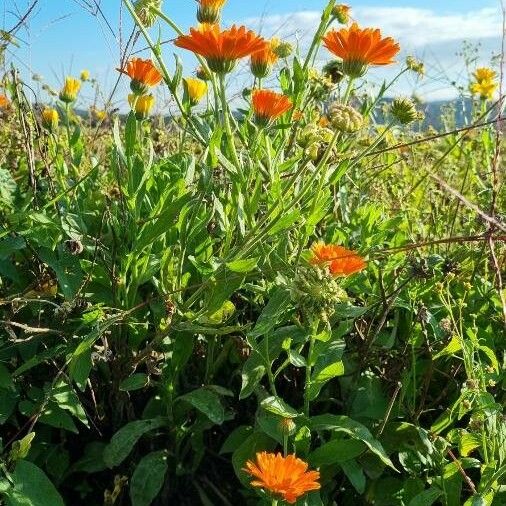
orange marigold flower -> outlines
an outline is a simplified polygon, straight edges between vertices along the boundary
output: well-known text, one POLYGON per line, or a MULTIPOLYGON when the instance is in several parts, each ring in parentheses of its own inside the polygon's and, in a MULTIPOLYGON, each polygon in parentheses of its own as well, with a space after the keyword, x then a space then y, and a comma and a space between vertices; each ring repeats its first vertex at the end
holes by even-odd
POLYGON ((317 480, 321 477, 319 471, 307 471, 308 464, 294 455, 289 455, 284 457, 279 453, 260 452, 256 454, 256 463, 251 460, 247 461, 245 471, 256 479, 251 482, 252 486, 258 487, 278 496, 289 503, 294 504, 298 498, 310 491, 319 489, 320 485, 317 480))
POLYGON ((258 78, 263 78, 268 75, 272 66, 278 59, 277 53, 275 52, 280 43, 279 39, 275 38, 265 44, 264 48, 256 52, 251 55, 250 66, 253 75, 258 78))
POLYGON ((222 31, 218 25, 203 24, 198 28, 190 28, 190 34, 179 36, 175 41, 175 46, 189 50, 204 57, 211 71, 221 74, 228 73, 233 69, 238 59, 246 57, 264 48, 265 43, 264 39, 260 37, 252 31, 247 29, 243 26, 238 27, 234 25, 229 29, 222 31))
POLYGON ((201 23, 216 23, 219 21, 221 10, 226 2, 226 0, 197 0, 199 5, 197 13, 197 20, 201 23))
POLYGON ((162 79, 162 75, 150 59, 133 58, 128 61, 126 67, 122 69, 118 69, 118 71, 129 76, 131 79, 130 87, 135 94, 140 95, 147 93, 150 87, 155 86, 160 83, 162 79))
POLYGON ((353 78, 360 77, 366 72, 368 65, 386 65, 394 63, 393 59, 400 50, 400 46, 390 37, 382 38, 380 29, 366 28, 359 28, 357 24, 353 23, 350 28, 343 28, 339 30, 332 30, 323 37, 324 46, 335 55, 343 60, 343 72, 353 78))
POLYGON ((309 262, 314 265, 327 265, 332 276, 347 276, 360 271, 366 267, 366 262, 355 252, 338 245, 319 243, 313 245, 311 249, 312 255, 309 262))
POLYGON ((256 118, 257 122, 261 125, 265 126, 282 115, 292 108, 292 102, 288 97, 270 90, 257 89, 252 92, 252 105, 256 118))
POLYGON ((10 102, 8 98, 4 95, 0 94, 0 109, 7 108, 10 104, 10 102))

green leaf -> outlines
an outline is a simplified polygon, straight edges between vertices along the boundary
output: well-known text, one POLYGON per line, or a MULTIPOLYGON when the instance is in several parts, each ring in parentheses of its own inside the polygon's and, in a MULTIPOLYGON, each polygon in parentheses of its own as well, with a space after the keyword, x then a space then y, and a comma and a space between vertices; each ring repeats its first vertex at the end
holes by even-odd
POLYGON ((341 376, 345 373, 345 368, 342 359, 346 346, 343 340, 328 342, 319 342, 315 348, 315 355, 318 355, 314 369, 311 378, 308 394, 310 400, 315 400, 324 384, 335 377, 341 376))
POLYGON ((256 432, 244 440, 242 444, 235 450, 232 456, 232 462, 236 475, 244 486, 249 486, 251 479, 250 475, 249 475, 243 471, 246 461, 255 459, 256 453, 265 450, 269 451, 275 447, 276 443, 270 438, 262 432, 256 432))
POLYGON ((453 355, 458 352, 462 349, 461 342, 459 338, 453 335, 450 341, 441 351, 436 354, 435 354, 433 358, 436 359, 444 356, 453 355))
POLYGON ((367 448, 363 442, 357 439, 333 439, 314 450, 309 456, 308 459, 312 467, 318 467, 326 465, 340 464, 349 460, 354 459, 362 454, 367 448))
POLYGON ((35 432, 30 432, 20 440, 13 442, 9 457, 13 461, 14 461, 26 458, 30 450, 32 441, 35 436, 35 432))
POLYGON ((386 453, 380 442, 374 438, 367 427, 356 421, 344 415, 334 415, 326 414, 312 417, 309 422, 311 430, 322 431, 327 430, 332 431, 343 432, 358 440, 363 441, 372 452, 386 465, 395 470, 397 470, 386 453))
POLYGON ((183 206, 191 200, 191 194, 188 193, 176 199, 168 199, 168 202, 156 218, 147 222, 143 227, 135 244, 135 252, 139 253, 145 248, 164 235, 176 222, 179 216, 179 213, 183 206))
POLYGON ((145 387, 149 382, 148 376, 144 373, 137 373, 127 378, 120 383, 119 388, 122 391, 132 391, 141 389, 145 387))
POLYGON ((364 473, 361 467, 354 458, 340 463, 340 464, 345 474, 355 489, 359 494, 363 494, 365 490, 366 480, 364 473))
POLYGON ((436 487, 432 487, 426 490, 425 490, 418 494, 409 502, 408 506, 431 506, 442 494, 442 490, 436 487))
POLYGON ((103 455, 105 463, 110 468, 117 466, 128 456, 139 439, 146 433, 166 425, 166 420, 162 418, 153 418, 155 419, 133 421, 127 424, 114 434, 109 444, 105 447, 103 455))
POLYGON ((251 435, 252 431, 252 426, 239 426, 230 433, 225 441, 222 446, 219 452, 221 454, 231 453, 235 451, 242 443, 247 437, 251 435))
POLYGON ((201 388, 179 397, 178 399, 186 401, 205 415, 215 424, 222 424, 225 418, 225 413, 219 395, 206 387, 201 388))
POLYGON ((19 460, 13 472, 10 477, 12 481, 12 487, 5 492, 6 496, 6 506, 65 506, 63 501, 60 495, 52 483, 41 469, 32 463, 24 460, 19 460))
POLYGON ((89 427, 89 423, 85 412, 81 404, 77 395, 69 385, 63 381, 59 381, 51 390, 51 398, 57 403, 58 407, 67 411, 82 422, 85 426, 89 427))
POLYGON ((14 390, 15 386, 11 375, 7 368, 2 364, 0 364, 0 389, 10 390, 14 390))
POLYGON ((130 482, 130 497, 132 502, 132 506, 149 506, 159 493, 164 483, 167 470, 167 459, 165 451, 156 451, 144 456, 140 461, 135 469, 130 482))
POLYGON ((290 295, 288 291, 283 289, 277 289, 270 298, 267 304, 262 311, 253 329, 249 335, 255 338, 266 334, 270 331, 285 317, 289 307, 290 307, 290 295))
POLYGON ((226 263, 227 268, 233 272, 242 273, 247 273, 253 270, 256 266, 258 262, 258 258, 251 258, 247 259, 240 259, 229 262, 226 263))
POLYGON ((272 396, 265 399, 260 403, 261 407, 267 411, 286 418, 295 418, 300 415, 298 412, 287 404, 280 398, 275 396, 272 396))

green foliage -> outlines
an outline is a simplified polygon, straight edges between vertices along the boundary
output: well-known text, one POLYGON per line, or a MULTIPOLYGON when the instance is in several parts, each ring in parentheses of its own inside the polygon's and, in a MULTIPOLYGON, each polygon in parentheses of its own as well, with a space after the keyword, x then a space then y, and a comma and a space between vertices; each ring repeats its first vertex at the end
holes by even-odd
POLYGON ((13 103, 0 121, 0 501, 10 506, 206 504, 270 504, 269 494, 253 486, 244 465, 260 451, 294 453, 320 472, 320 488, 301 497, 297 505, 368 504, 391 506, 444 505, 499 505, 505 503, 506 469, 504 289, 501 278, 504 261, 504 192, 497 175, 503 170, 494 125, 481 125, 499 113, 484 100, 465 112, 467 122, 482 126, 457 133, 453 113, 443 116, 444 133, 396 126, 379 111, 391 83, 384 83, 376 94, 364 96, 362 81, 346 78, 334 84, 310 68, 323 35, 333 20, 334 1, 328 1, 309 53, 278 61, 279 85, 294 107, 281 118, 266 125, 256 121, 247 93, 243 113, 230 114, 231 89, 217 87, 221 76, 211 76, 208 99, 192 109, 182 89, 183 66, 178 57, 172 74, 160 59, 164 45, 147 38, 179 113, 169 122, 163 118, 109 117, 100 124, 77 116, 74 106, 57 102, 61 125, 49 132, 25 96, 26 86, 14 75, 4 77, 13 103), (336 132, 322 121, 331 91, 340 108, 366 120, 357 132, 336 132), (350 255, 320 261, 311 246, 320 242, 347 247, 365 259, 364 268, 350 269, 350 255))

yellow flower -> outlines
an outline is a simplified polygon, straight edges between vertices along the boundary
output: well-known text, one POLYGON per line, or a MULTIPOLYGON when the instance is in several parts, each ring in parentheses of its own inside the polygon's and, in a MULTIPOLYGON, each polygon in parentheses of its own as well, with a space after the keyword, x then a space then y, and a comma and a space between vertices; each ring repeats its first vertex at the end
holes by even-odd
POLYGON ((207 83, 199 79, 193 78, 184 78, 184 86, 191 106, 196 106, 207 92, 207 83))
POLYGON ((471 91, 473 95, 479 95, 481 99, 486 100, 490 100, 493 96, 495 91, 499 84, 491 80, 482 80, 484 81, 471 83, 470 87, 470 91, 471 91))
POLYGON ((81 71, 80 77, 81 81, 88 81, 90 77, 90 72, 87 70, 85 69, 81 71))
POLYGON ((77 79, 72 77, 66 77, 64 85, 60 92, 59 97, 63 102, 68 103, 74 102, 76 99, 81 86, 81 82, 77 79))
POLYGON ((155 99, 153 95, 144 95, 128 94, 128 101, 132 109, 135 113, 136 119, 140 121, 146 119, 149 115, 155 103, 155 99))
POLYGON ((486 67, 481 67, 477 69, 473 72, 473 76, 478 83, 480 83, 484 81, 492 81, 496 76, 496 72, 490 68, 486 67))
POLYGON ((42 112, 41 117, 42 115, 42 123, 44 127, 51 131, 55 130, 58 126, 59 122, 59 115, 57 110, 49 107, 46 107, 42 112))

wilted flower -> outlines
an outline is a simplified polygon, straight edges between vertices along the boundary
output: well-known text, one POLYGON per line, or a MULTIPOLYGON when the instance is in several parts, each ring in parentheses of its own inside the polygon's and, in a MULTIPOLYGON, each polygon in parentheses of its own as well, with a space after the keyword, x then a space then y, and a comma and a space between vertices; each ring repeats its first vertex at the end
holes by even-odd
POLYGON ((179 36, 175 41, 175 46, 189 50, 204 57, 208 64, 210 70, 219 74, 228 73, 233 69, 238 59, 244 58, 264 48, 265 41, 251 30, 247 30, 244 26, 236 27, 235 25, 226 30, 221 31, 218 25, 203 24, 198 28, 190 28, 190 34, 179 36))
POLYGON ((64 85, 59 94, 59 99, 66 103, 71 103, 75 101, 81 86, 81 82, 77 79, 72 77, 66 77, 65 80, 64 85))
POLYGON ((346 24, 349 22, 350 18, 350 12, 351 8, 347 5, 343 4, 337 4, 339 5, 335 5, 332 11, 332 15, 336 18, 338 22, 342 24, 346 24))
POLYGON ((51 131, 55 130, 58 126, 59 122, 59 114, 57 110, 52 108, 46 107, 41 114, 42 120, 42 124, 47 130, 51 131))
POLYGON ((288 42, 282 41, 274 48, 273 49, 274 53, 279 57, 277 58, 286 58, 290 56, 292 54, 293 50, 293 45, 288 42))
POLYGON ((134 94, 142 95, 148 92, 150 87, 153 87, 160 83, 162 79, 162 75, 150 59, 133 58, 128 61, 126 67, 123 69, 118 69, 118 71, 129 76, 131 79, 130 87, 134 94))
POLYGON ((227 0, 197 0, 199 5, 197 13, 197 19, 199 23, 205 23, 214 24, 219 22, 222 9, 227 0))
POLYGON ((308 464, 294 455, 289 455, 284 457, 279 453, 275 454, 273 453, 261 452, 256 454, 256 462, 250 460, 246 462, 246 467, 244 471, 256 479, 251 482, 252 486, 261 488, 278 498, 280 498, 291 504, 295 503, 299 497, 301 497, 311 490, 317 490, 321 487, 318 482, 320 475, 318 471, 307 471, 308 464))
POLYGON ((331 52, 343 60, 343 72, 350 77, 355 78, 363 76, 367 70, 369 65, 386 65, 394 63, 393 57, 400 51, 400 46, 390 37, 383 38, 379 29, 366 28, 364 29, 359 28, 357 24, 353 23, 350 28, 343 28, 339 30, 332 30, 323 37, 324 46, 331 52))
POLYGON ((417 111, 415 105, 411 99, 403 97, 393 99, 390 111, 392 115, 399 123, 404 125, 419 120, 423 119, 423 113, 417 111))
POLYGON ((342 104, 338 102, 335 102, 329 106, 328 115, 331 126, 337 130, 347 133, 352 133, 360 129, 363 125, 364 120, 362 115, 356 110, 353 107, 342 104))
POLYGON ((279 39, 275 38, 265 44, 264 48, 252 54, 250 62, 250 68, 253 75, 257 78, 265 78, 269 73, 272 66, 278 59, 275 49, 279 44, 279 39))
POLYGON ((157 18, 157 14, 153 9, 161 10, 162 0, 137 0, 134 5, 134 9, 137 16, 139 18, 143 25, 149 28, 154 24, 157 18))
POLYGON ((407 56, 405 62, 408 69, 422 76, 425 74, 425 70, 424 63, 421 61, 412 56, 407 56))
POLYGON ((282 115, 292 108, 292 102, 288 97, 270 90, 257 89, 252 91, 252 106, 257 122, 261 125, 265 126, 282 115))
POLYGON ((184 78, 184 86, 191 106, 196 106, 207 92, 207 86, 206 82, 199 79, 193 78, 184 78))
POLYGON ((342 63, 337 60, 332 60, 324 65, 322 70, 324 75, 328 77, 333 84, 337 84, 344 78, 344 74, 342 70, 342 63))
POLYGON ((196 70, 195 73, 196 77, 201 80, 206 81, 207 81, 211 80, 211 76, 209 72, 203 67, 199 66, 196 70))
POLYGON ((155 98, 151 95, 144 95, 128 94, 128 101, 131 107, 135 114, 136 119, 140 121, 146 119, 149 115, 153 107, 155 102, 155 98))
POLYGON ((81 81, 88 81, 90 77, 90 72, 87 70, 85 69, 81 71, 80 76, 81 81))

